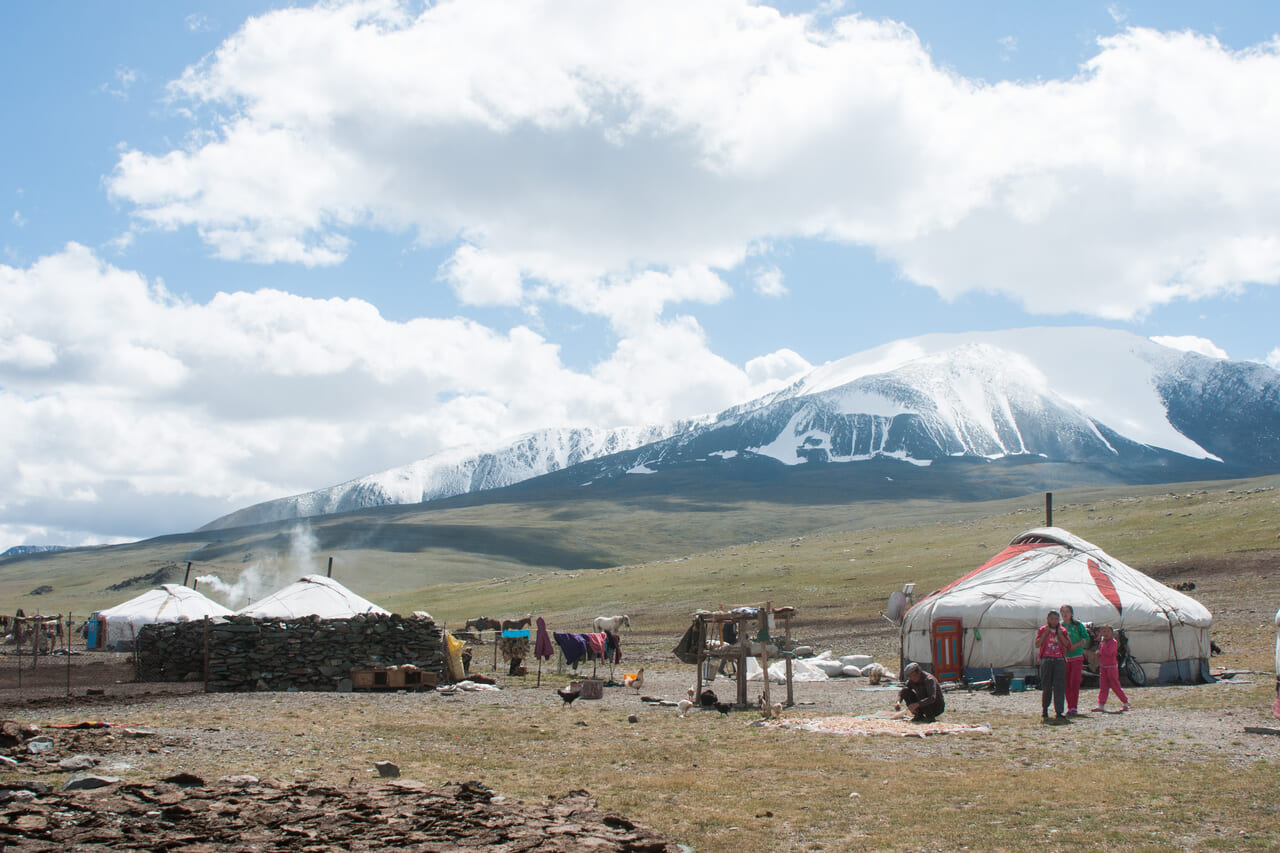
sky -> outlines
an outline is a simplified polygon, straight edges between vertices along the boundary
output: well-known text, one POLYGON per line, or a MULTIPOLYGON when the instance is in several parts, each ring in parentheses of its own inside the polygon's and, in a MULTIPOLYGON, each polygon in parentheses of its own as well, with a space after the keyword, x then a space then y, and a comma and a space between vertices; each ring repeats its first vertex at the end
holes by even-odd
POLYGON ((543 426, 630 426, 713 412, 776 389, 814 367, 887 342, 928 333, 1087 325, 1121 329, 1210 355, 1280 365, 1280 168, 1280 13, 1272 3, 752 2, 745 0, 374 0, 318 3, 53 0, 0 7, 0 503, 0 546, 118 542, 192 529, 234 509, 406 464, 451 446, 493 444, 543 426))

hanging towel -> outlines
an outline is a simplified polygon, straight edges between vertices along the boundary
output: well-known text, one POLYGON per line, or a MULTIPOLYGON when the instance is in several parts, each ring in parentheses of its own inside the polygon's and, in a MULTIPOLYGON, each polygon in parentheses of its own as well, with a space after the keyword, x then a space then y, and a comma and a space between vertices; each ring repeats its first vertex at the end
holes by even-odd
POLYGON ((591 654, 595 657, 603 660, 605 656, 606 636, 603 632, 599 633, 589 633, 585 635, 591 654))
POLYGON ((535 657, 539 659, 549 659, 555 656, 555 647, 551 638, 547 630, 544 618, 538 617, 536 625, 535 657))

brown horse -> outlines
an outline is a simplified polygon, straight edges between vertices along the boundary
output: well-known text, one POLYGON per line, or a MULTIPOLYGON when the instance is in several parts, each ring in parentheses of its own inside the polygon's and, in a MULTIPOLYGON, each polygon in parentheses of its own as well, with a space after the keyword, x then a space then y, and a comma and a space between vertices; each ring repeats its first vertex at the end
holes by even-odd
POLYGON ((464 630, 477 632, 490 631, 498 631, 503 629, 503 623, 496 619, 485 617, 466 620, 464 630))
POLYGON ((510 630, 518 630, 526 627, 531 624, 532 619, 531 614, 521 619, 513 620, 503 620, 501 623, 501 629, 505 631, 510 630))

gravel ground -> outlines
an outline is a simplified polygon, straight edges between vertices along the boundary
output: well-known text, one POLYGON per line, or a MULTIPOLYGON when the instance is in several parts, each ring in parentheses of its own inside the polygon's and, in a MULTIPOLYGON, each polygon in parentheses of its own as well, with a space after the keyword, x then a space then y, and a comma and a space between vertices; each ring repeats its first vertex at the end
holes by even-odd
MULTIPOLYGON (((153 727, 166 741, 163 748, 114 757, 120 769, 170 766, 176 757, 195 751, 234 766, 235 756, 245 750, 271 749, 287 755, 300 745, 289 732, 261 732, 254 724, 261 715, 276 718, 294 709, 310 712, 359 704, 366 719, 386 722, 421 714, 426 706, 443 715, 482 706, 505 707, 522 714, 583 713, 584 708, 651 719, 656 715, 676 715, 676 709, 642 701, 642 696, 674 701, 684 697, 695 675, 690 666, 651 671, 647 666, 642 690, 608 686, 601 700, 580 700, 566 710, 553 690, 564 680, 546 672, 542 688, 534 688, 536 678, 498 678, 503 689, 442 695, 431 693, 296 693, 95 696, 90 704, 78 697, 44 701, 20 716, 10 707, 8 716, 57 724, 92 718, 127 723, 159 702, 163 708, 218 721, 203 728, 153 727)), ((1151 687, 1129 690, 1134 709, 1126 713, 1086 713, 1064 726, 1043 726, 1039 720, 1039 692, 1029 691, 1002 696, 960 689, 948 691, 944 722, 991 725, 991 736, 962 735, 967 749, 1008 751, 1011 761, 1027 762, 1035 747, 1050 738, 1066 746, 1127 739, 1159 749, 1166 756, 1248 763, 1264 760, 1280 763, 1280 738, 1246 734, 1244 726, 1280 726, 1259 700, 1259 686, 1272 684, 1272 675, 1243 675, 1211 685, 1151 687)), ((796 705, 783 713, 788 718, 870 714, 891 709, 897 693, 894 687, 870 687, 864 679, 835 679, 824 682, 799 682, 794 685, 796 705)), ((953 755, 954 737, 933 737, 911 742, 914 755, 953 755)), ((735 685, 723 677, 710 685, 724 701, 734 698, 735 685)), ((746 725, 760 718, 758 711, 731 712, 728 720, 746 725)), ((785 686, 772 685, 772 701, 785 700, 785 686)), ((752 682, 748 695, 754 700, 763 686, 752 682)), ((1081 699, 1097 698, 1092 688, 1084 688, 1081 699)))

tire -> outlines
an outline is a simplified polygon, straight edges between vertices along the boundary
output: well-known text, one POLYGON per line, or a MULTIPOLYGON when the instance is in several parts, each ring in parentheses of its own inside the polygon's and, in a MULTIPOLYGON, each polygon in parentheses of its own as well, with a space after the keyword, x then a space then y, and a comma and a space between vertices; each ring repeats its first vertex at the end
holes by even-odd
POLYGON ((1123 669, 1124 673, 1134 686, 1141 687, 1145 686, 1147 682, 1147 677, 1143 666, 1131 655, 1125 657, 1123 669))

